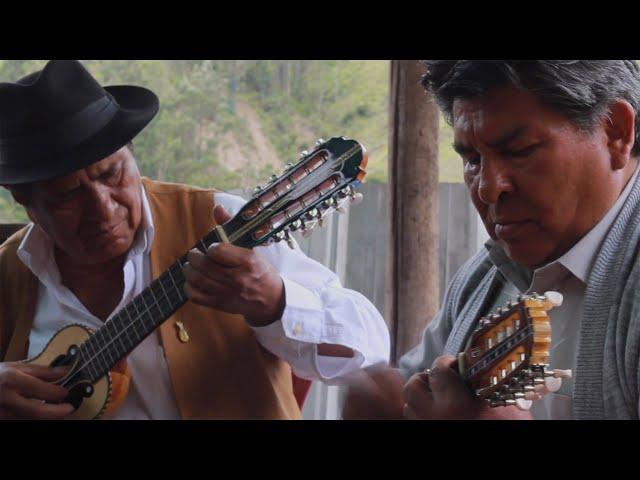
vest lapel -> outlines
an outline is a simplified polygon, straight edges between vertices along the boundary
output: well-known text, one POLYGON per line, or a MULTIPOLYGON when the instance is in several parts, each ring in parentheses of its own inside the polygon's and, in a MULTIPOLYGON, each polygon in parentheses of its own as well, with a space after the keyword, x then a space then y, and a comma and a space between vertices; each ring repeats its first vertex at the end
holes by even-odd
POLYGON ((4 361, 17 361, 26 359, 28 352, 30 331, 33 325, 39 283, 37 279, 22 262, 17 255, 17 250, 29 227, 29 225, 16 233, 5 242, 5 248, 8 248, 6 260, 9 264, 3 273, 11 277, 3 279, 3 294, 9 294, 11 301, 2 302, 9 307, 2 313, 5 317, 2 323, 5 330, 5 334, 9 340, 6 350, 2 356, 4 361))

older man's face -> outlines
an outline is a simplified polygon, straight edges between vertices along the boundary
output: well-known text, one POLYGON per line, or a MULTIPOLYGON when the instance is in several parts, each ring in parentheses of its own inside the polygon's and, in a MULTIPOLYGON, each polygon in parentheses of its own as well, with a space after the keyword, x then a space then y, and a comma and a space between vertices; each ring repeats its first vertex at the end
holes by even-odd
POLYGON ((490 236, 501 245, 512 260, 530 267, 537 267, 557 258, 567 251, 601 219, 619 195, 619 182, 615 183, 606 133, 602 127, 597 127, 591 134, 578 130, 562 115, 542 104, 530 93, 510 86, 493 91, 483 99, 457 100, 454 105, 454 147, 463 158, 465 181, 470 191, 472 200, 484 222, 490 236))
POLYGON ((31 201, 27 210, 31 219, 46 231, 60 249, 78 265, 98 265, 126 254, 132 244, 141 220, 141 184, 140 175, 133 156, 126 146, 112 155, 86 168, 56 179, 36 184, 31 193, 31 201))

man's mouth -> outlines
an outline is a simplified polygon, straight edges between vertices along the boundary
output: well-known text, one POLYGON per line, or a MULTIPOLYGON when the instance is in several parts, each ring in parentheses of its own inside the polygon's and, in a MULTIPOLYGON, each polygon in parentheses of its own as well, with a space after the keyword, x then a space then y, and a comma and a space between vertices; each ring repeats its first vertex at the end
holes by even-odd
POLYGON ((100 229, 89 234, 86 237, 87 240, 93 240, 97 238, 107 237, 111 236, 114 232, 122 223, 122 221, 117 223, 110 226, 100 228, 100 229))
POLYGON ((530 220, 510 221, 503 221, 494 223, 494 232, 497 238, 506 241, 517 239, 533 233, 536 223, 530 220))

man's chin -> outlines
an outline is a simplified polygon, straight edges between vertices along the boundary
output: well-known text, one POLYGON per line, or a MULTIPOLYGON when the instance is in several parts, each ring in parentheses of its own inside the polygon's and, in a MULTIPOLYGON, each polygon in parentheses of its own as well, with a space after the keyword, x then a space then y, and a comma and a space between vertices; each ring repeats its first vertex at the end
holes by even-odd
POLYGON ((94 244, 85 249, 85 257, 93 264, 105 263, 125 255, 131 247, 132 242, 127 239, 119 238, 117 240, 102 244, 94 244))
POLYGON ((546 250, 541 249, 539 244, 536 244, 532 242, 518 242, 516 243, 500 241, 500 244, 510 260, 516 263, 532 269, 544 265, 549 254, 546 250))

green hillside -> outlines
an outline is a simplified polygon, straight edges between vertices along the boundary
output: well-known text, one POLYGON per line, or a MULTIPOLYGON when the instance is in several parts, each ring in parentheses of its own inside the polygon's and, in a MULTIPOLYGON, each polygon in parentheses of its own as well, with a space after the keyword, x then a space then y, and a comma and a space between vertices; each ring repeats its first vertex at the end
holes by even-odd
MULTIPOLYGON (((135 141, 135 153, 143 174, 157 179, 227 189, 252 186, 262 182, 285 164, 296 159, 299 152, 312 146, 316 139, 340 135, 357 139, 366 146, 370 154, 367 181, 385 182, 387 177, 388 139, 389 61, 240 60, 230 61, 161 60, 88 60, 83 62, 99 81, 104 85, 131 84, 145 86, 156 92, 161 102, 161 109, 155 120, 135 141)), ((440 180, 449 182, 462 180, 460 162, 451 148, 450 128, 441 121, 440 180)), ((46 61, 36 60, 0 60, 0 81, 13 81, 42 67, 46 61)), ((26 220, 24 212, 13 204, 8 193, 0 189, 0 223, 26 220)))

